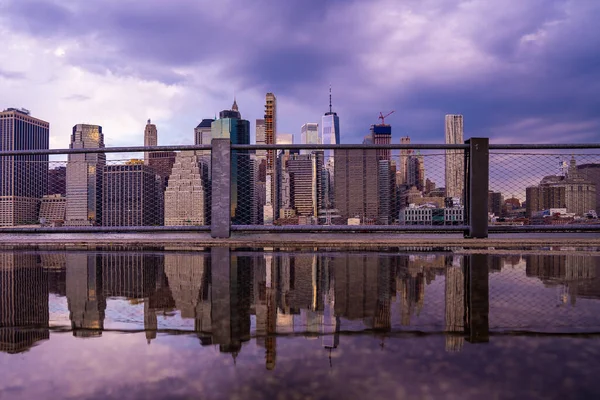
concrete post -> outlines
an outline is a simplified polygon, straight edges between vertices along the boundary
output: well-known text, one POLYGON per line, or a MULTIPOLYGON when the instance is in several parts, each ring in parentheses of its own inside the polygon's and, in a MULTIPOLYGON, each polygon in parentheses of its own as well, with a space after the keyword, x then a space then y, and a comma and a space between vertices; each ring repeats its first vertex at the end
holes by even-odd
POLYGON ((211 143, 212 147, 211 154, 211 186, 212 190, 211 197, 211 236, 214 238, 229 238, 231 233, 231 141, 228 139, 212 139, 211 143))
POLYGON ((465 177, 465 197, 466 201, 465 208, 465 212, 469 225, 469 230, 465 233, 465 237, 472 238, 488 238, 488 199, 489 177, 489 138, 472 138, 465 141, 470 147, 468 151, 467 163, 465 163, 466 172, 465 177))
POLYGON ((465 269, 465 298, 466 302, 465 313, 465 332, 467 340, 472 343, 480 343, 489 341, 489 258, 487 254, 473 254, 464 256, 465 269))

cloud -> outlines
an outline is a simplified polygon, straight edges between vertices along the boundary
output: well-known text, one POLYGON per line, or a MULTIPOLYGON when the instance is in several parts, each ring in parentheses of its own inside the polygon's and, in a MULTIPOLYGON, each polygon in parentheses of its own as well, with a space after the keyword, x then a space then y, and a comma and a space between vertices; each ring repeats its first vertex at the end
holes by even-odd
POLYGON ((8 71, 1 68, 0 69, 0 79, 11 80, 18 80, 25 79, 25 74, 24 74, 20 72, 8 71))
MULTIPOLYGON (((4 31, 20 40, 11 45, 12 65, 2 64, 4 69, 18 74, 33 88, 41 81, 55 86, 73 71, 79 71, 90 92, 103 90, 95 85, 125 89, 103 93, 120 107, 110 110, 123 121, 110 127, 124 133, 119 140, 133 139, 134 119, 140 135, 145 117, 153 117, 172 142, 190 143, 192 129, 198 121, 228 107, 235 91, 243 115, 252 121, 262 117, 265 91, 274 91, 278 97, 280 108, 278 125, 282 131, 297 133, 303 122, 318 121, 328 105, 328 84, 334 85, 334 107, 340 116, 343 142, 360 142, 380 111, 397 111, 390 119, 396 143, 402 135, 410 135, 414 142, 442 142, 445 113, 462 113, 465 117, 465 136, 490 136, 502 142, 510 138, 521 141, 554 140, 569 138, 592 141, 600 140, 600 122, 596 117, 600 104, 600 54, 600 28, 596 22, 600 12, 600 3, 569 0, 508 0, 502 3, 460 0, 290 1, 259 0, 250 7, 243 0, 209 1, 139 1, 9 0, 1 3, 4 31), (155 109, 154 105, 141 106, 147 102, 162 104, 161 118, 143 114, 139 108, 155 109), (536 121, 551 128, 553 136, 543 136, 526 121, 536 121), (53 60, 40 71, 40 64, 27 56, 32 52, 53 60), (149 86, 158 90, 150 100, 149 86)), ((74 114, 53 109, 52 116, 64 126, 74 124, 74 114)), ((40 100, 39 109, 52 108, 53 96, 40 100)), ((83 94, 72 87, 63 91, 62 98, 83 94)), ((11 102, 11 92, 2 91, 0 101, 11 102)), ((2 90, 7 85, 0 70, 2 90)))

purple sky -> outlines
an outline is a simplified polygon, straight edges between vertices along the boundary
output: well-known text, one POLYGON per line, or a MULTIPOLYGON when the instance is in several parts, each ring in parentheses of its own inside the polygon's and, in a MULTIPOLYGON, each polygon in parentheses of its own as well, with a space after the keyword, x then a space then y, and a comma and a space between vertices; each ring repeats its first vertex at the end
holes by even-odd
POLYGON ((395 144, 406 134, 416 143, 442 142, 444 113, 462 113, 465 117, 465 136, 488 136, 496 143, 599 142, 600 136, 600 2, 595 0, 505 0, 501 1, 421 0, 314 0, 292 1, 104 0, 0 0, 0 34, 4 38, 0 57, 0 107, 24 107, 51 123, 51 147, 68 148, 70 129, 75 123, 95 123, 104 126, 107 145, 141 145, 146 118, 152 118, 159 128, 159 144, 192 144, 194 125, 231 105, 234 92, 243 117, 250 120, 253 132, 255 118, 262 118, 265 92, 272 91, 278 96, 278 126, 281 133, 294 133, 297 143, 302 122, 318 122, 328 106, 328 86, 333 85, 334 109, 340 115, 342 143, 359 143, 380 112, 397 111, 385 121, 392 125, 395 144))

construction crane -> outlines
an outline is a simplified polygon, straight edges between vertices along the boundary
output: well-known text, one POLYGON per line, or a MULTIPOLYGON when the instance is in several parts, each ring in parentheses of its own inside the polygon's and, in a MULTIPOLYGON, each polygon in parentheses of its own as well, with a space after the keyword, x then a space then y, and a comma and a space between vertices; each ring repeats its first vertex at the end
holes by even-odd
POLYGON ((381 125, 385 125, 385 118, 394 113, 396 111, 392 111, 390 112, 384 116, 382 112, 380 112, 380 114, 378 118, 379 119, 381 120, 381 125))

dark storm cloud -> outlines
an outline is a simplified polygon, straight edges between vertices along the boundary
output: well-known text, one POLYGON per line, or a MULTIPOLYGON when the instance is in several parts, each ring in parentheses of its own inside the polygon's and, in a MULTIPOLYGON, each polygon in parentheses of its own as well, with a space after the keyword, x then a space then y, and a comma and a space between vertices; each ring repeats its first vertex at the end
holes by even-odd
POLYGON ((25 74, 19 72, 4 70, 4 69, 0 67, 0 78, 1 78, 9 80, 18 80, 23 79, 25 78, 25 74))
POLYGON ((569 140, 571 134, 586 141, 600 141, 600 124, 597 111, 600 107, 600 29, 600 3, 563 0, 519 0, 500 2, 445 0, 309 1, 256 0, 251 3, 236 0, 214 1, 63 1, 14 0, 3 3, 4 22, 12 29, 46 40, 76 40, 81 46, 65 56, 70 63, 98 73, 109 71, 114 74, 156 80, 169 84, 188 84, 187 77, 177 69, 214 65, 224 82, 234 81, 238 87, 274 92, 322 113, 323 109, 312 104, 315 92, 333 82, 345 142, 360 141, 379 111, 397 109, 397 114, 391 119, 396 137, 407 134, 419 141, 441 141, 443 137, 443 114, 463 113, 466 135, 490 136, 495 139, 514 137, 523 140, 569 140), (544 126, 553 134, 543 136, 544 126))

